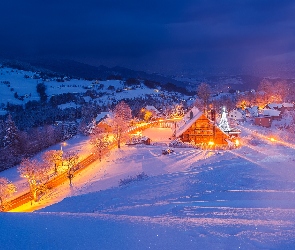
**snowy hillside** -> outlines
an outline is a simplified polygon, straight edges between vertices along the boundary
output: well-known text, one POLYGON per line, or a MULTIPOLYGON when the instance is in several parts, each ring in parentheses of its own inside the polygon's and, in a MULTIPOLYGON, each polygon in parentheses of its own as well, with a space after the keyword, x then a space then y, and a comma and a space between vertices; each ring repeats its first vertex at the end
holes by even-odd
MULTIPOLYGON (((35 79, 39 78, 37 73, 8 68, 0 68, 0 86, 1 96, 0 103, 6 104, 8 102, 15 104, 23 104, 31 100, 39 100, 38 94, 36 90, 36 84, 43 82, 42 79, 35 79), (14 92, 17 92, 18 96, 25 96, 23 101, 14 97, 14 92)), ((144 86, 140 88, 131 90, 132 89, 124 89, 123 81, 117 80, 112 80, 96 82, 91 81, 83 80, 72 79, 61 82, 56 81, 56 79, 52 79, 44 82, 47 88, 46 94, 50 97, 53 95, 67 93, 83 93, 91 89, 97 89, 98 85, 102 83, 103 87, 100 91, 106 93, 106 96, 110 95, 116 90, 120 89, 123 92, 119 93, 116 93, 116 98, 121 99, 128 97, 129 98, 137 97, 144 94, 155 94, 159 93, 153 90, 154 89, 149 89, 144 86), (111 85, 115 89, 108 89, 111 85)))
POLYGON ((67 183, 43 197, 39 204, 28 204, 23 208, 46 207, 31 214, 0 214, 1 223, 0 228, 2 236, 0 241, 2 249, 183 249, 293 249, 295 244, 295 196, 294 147, 272 142, 263 137, 249 138, 253 135, 250 129, 243 129, 244 145, 239 149, 228 151, 204 151, 188 148, 175 148, 175 153, 163 156, 160 151, 166 146, 160 141, 166 141, 162 134, 170 135, 171 129, 151 130, 144 132, 153 135, 153 141, 157 144, 152 146, 125 146, 121 149, 113 150, 110 155, 101 162, 93 163, 89 169, 74 179, 72 188, 67 183), (146 178, 139 179, 135 177, 142 172, 146 173, 146 178), (132 180, 126 185, 119 185, 121 180, 132 180), (48 206, 52 202, 67 198, 58 203, 48 206))

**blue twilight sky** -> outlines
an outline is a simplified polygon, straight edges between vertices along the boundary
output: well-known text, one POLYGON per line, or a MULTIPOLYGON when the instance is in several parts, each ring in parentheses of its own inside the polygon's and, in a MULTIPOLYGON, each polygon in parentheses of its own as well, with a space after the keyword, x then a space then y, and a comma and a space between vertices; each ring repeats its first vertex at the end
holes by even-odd
POLYGON ((168 73, 185 71, 189 72, 198 69, 215 67, 226 68, 234 67, 240 69, 259 66, 266 67, 271 64, 291 62, 295 55, 295 1, 283 0, 134 0, 83 0, 2 0, 0 4, 0 56, 51 57, 69 58, 97 65, 103 64, 109 66, 119 65, 135 69, 168 73))

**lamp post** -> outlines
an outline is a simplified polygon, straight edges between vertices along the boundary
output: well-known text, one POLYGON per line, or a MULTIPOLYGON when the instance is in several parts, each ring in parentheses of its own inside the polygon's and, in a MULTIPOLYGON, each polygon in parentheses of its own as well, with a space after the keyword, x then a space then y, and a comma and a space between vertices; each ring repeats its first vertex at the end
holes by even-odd
POLYGON ((68 144, 66 142, 62 142, 61 145, 61 151, 63 151, 63 150, 62 146, 66 146, 68 144))

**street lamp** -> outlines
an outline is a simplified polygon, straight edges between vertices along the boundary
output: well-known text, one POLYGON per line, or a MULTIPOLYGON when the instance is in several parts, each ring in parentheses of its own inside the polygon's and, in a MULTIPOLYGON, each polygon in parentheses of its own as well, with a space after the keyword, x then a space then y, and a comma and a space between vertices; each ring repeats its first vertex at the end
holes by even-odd
POLYGON ((61 145, 61 151, 63 151, 62 146, 66 146, 68 144, 66 142, 62 142, 61 145))

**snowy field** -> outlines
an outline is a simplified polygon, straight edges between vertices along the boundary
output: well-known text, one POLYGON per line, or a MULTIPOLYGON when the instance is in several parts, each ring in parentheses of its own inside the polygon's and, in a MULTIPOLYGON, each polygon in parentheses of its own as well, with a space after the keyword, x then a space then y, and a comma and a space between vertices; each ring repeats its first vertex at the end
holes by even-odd
MULTIPOLYGON (((144 132, 151 136, 157 146, 124 146, 120 149, 115 149, 101 162, 95 162, 86 170, 74 178, 72 187, 67 183, 45 195, 38 203, 24 205, 18 211, 36 211, 32 213, 0 213, 1 249, 295 249, 295 149, 291 144, 284 145, 278 142, 272 142, 266 138, 256 136, 254 140, 249 140, 253 135, 251 130, 243 129, 244 145, 239 149, 228 151, 203 151, 187 148, 176 148, 174 154, 162 155, 161 150, 166 147, 158 142, 162 141, 166 142, 171 134, 169 129, 151 129, 144 132), (143 172, 149 177, 120 186, 120 180, 135 176, 143 172)), ((81 150, 88 144, 86 138, 81 138, 79 146, 81 150)), ((68 148, 74 147, 77 142, 68 144, 68 148)))
MULTIPOLYGON (((149 88, 142 84, 142 85, 132 89, 126 89, 123 81, 117 80, 112 80, 100 81, 96 84, 95 81, 72 79, 62 82, 58 82, 53 79, 44 82, 46 89, 46 93, 50 99, 50 97, 58 94, 69 93, 84 93, 88 90, 94 90, 103 95, 98 98, 93 99, 90 97, 85 97, 85 102, 95 101, 99 104, 105 105, 111 101, 119 101, 123 99, 129 99, 142 97, 144 98, 148 95, 157 96, 164 93, 149 88), (99 87, 101 83, 102 88, 99 87)), ((34 72, 13 69, 4 67, 5 68, 0 68, 0 104, 6 106, 7 103, 22 105, 29 101, 40 100, 39 96, 36 89, 37 84, 44 81, 41 79, 34 79, 34 72), (20 96, 24 96, 23 101, 14 97, 15 92, 20 96)), ((68 107, 71 107, 71 102, 67 105, 60 106, 61 109, 68 107)), ((0 114, 5 114, 4 110, 0 109, 0 114)))

